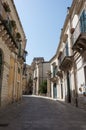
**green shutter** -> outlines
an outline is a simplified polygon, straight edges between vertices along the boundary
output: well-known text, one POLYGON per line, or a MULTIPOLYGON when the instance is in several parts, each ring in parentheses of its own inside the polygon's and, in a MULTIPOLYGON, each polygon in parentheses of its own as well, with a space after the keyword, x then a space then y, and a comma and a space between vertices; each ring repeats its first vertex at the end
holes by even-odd
POLYGON ((86 11, 84 9, 80 17, 80 24, 81 32, 86 32, 86 11))
POLYGON ((68 41, 67 41, 66 45, 65 49, 66 47, 66 56, 69 56, 69 50, 68 45, 68 41))

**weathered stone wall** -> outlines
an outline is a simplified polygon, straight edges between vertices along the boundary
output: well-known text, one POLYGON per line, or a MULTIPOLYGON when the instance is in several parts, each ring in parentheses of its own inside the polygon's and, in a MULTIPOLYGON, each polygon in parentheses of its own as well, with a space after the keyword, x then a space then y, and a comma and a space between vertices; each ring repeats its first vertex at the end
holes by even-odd
POLYGON ((2 41, 1 37, 0 40, 0 47, 3 53, 3 65, 2 70, 3 68, 2 73, 2 83, 1 96, 1 105, 3 105, 8 104, 9 100, 8 99, 8 86, 9 88, 8 83, 9 72, 10 66, 10 51, 6 44, 5 45, 4 41, 2 41))

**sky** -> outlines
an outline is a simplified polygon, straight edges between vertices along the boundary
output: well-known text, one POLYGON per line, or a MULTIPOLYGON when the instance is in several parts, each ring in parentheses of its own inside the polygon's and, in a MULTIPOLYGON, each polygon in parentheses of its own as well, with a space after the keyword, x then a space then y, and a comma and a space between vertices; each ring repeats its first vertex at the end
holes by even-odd
POLYGON ((61 30, 63 27, 64 23, 67 13, 67 7, 70 7, 72 2, 72 0, 14 0, 15 5, 21 22, 26 36, 27 42, 26 49, 28 53, 26 60, 26 63, 30 65, 32 62, 34 57, 44 57, 45 61, 48 61, 55 55, 58 45, 61 32, 61 30))

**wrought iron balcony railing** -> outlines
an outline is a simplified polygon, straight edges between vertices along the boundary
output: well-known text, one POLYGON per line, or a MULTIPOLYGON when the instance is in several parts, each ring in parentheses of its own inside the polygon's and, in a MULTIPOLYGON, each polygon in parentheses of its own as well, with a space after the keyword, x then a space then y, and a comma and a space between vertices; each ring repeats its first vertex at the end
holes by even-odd
POLYGON ((73 46, 72 49, 75 50, 76 50, 80 52, 84 50, 85 49, 86 51, 86 18, 84 15, 83 20, 79 19, 79 20, 72 35, 72 42, 73 46))
POLYGON ((23 50, 20 50, 22 51, 18 54, 18 58, 22 61, 26 62, 27 51, 23 50))
POLYGON ((61 79, 63 76, 62 72, 59 68, 58 66, 56 75, 60 77, 61 79))
POLYGON ((60 69, 63 70, 69 69, 72 65, 72 60, 73 62, 71 53, 68 52, 71 51, 71 48, 64 48, 64 49, 61 55, 58 60, 59 61, 58 64, 60 69))
POLYGON ((74 44, 78 38, 81 33, 80 26, 80 19, 78 22, 72 35, 72 40, 73 46, 74 44))
POLYGON ((26 61, 27 51, 24 50, 23 56, 24 62, 26 61))

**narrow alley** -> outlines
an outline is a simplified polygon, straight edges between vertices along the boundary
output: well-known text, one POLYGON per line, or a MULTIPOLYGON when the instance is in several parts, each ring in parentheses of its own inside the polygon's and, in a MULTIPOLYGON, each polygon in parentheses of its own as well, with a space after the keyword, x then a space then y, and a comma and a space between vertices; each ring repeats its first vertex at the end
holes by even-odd
POLYGON ((0 130, 86 130, 86 111, 82 110, 83 109, 76 108, 72 106, 69 104, 65 104, 58 101, 56 101, 48 99, 41 98, 30 96, 32 97, 23 97, 22 101, 18 103, 15 103, 11 105, 4 109, 1 109, 0 112, 0 130))

